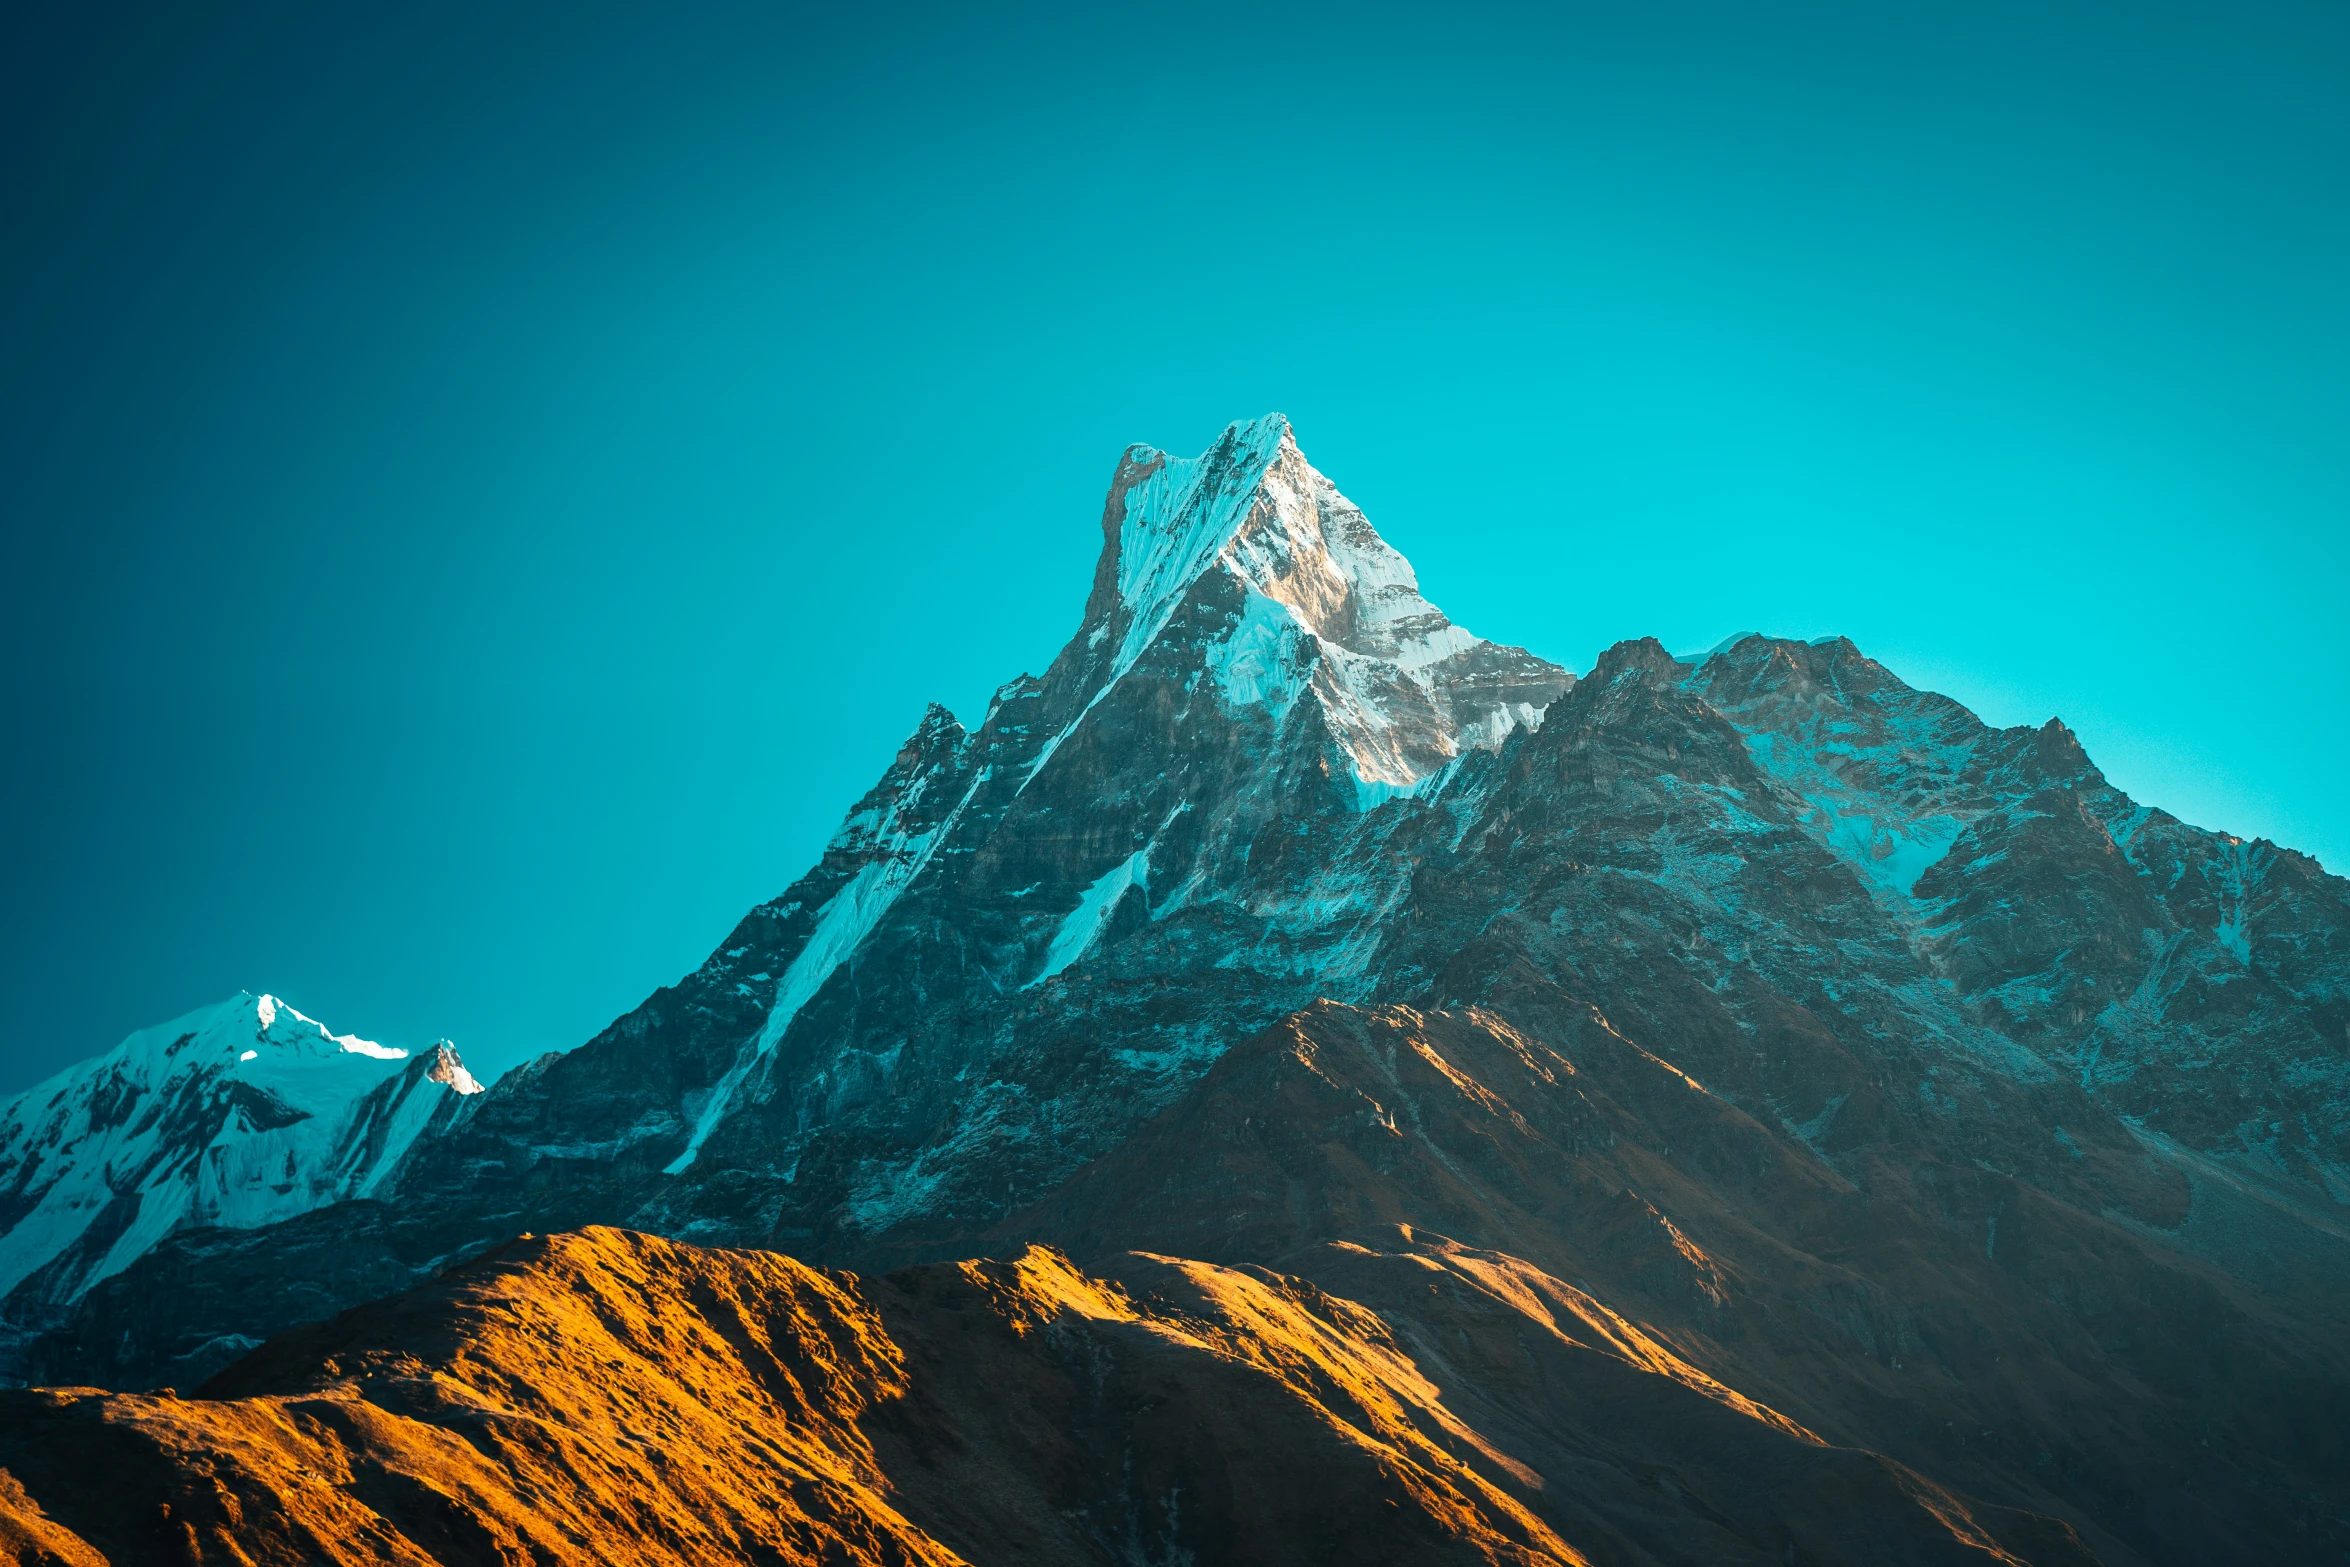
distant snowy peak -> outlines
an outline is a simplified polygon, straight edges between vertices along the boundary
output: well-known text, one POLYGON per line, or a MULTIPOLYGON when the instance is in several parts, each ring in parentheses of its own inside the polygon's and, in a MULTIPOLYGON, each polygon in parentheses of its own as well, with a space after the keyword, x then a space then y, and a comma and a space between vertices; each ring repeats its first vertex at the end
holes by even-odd
POLYGON ((205 1225, 251 1228, 377 1189, 418 1140, 483 1091, 447 1040, 422 1056, 331 1030, 270 995, 241 995, 131 1035, 106 1055, 83 1062, 0 1105, 0 1292, 11 1320, 67 1304, 177 1230, 205 1225))
POLYGON ((1572 674, 1515 648, 1490 643, 1451 622, 1421 594, 1413 567, 1301 453, 1287 419, 1278 413, 1230 426, 1203 456, 1185 460, 1139 445, 1124 454, 1105 509, 1103 553, 1081 635, 1088 649, 1109 652, 1100 688, 1117 683, 1167 629, 1204 577, 1224 572, 1240 590, 1240 609, 1225 634, 1202 649, 1202 661, 1229 704, 1267 708, 1279 721, 1310 692, 1351 765, 1367 803, 1413 787, 1464 749, 1495 745, 1513 729, 1538 723, 1543 709, 1574 684, 1572 674))

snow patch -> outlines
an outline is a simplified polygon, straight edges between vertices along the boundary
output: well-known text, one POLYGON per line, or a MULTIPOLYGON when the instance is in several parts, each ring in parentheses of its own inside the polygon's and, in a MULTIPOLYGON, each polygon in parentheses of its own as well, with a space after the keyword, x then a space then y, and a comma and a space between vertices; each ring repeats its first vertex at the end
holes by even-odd
POLYGON ((1915 915, 1926 912, 1915 897, 1915 886, 1924 873, 1948 854, 1971 819, 1943 811, 1897 812, 1874 793, 1849 783, 1821 757, 1859 756, 1858 748, 1839 740, 1810 749, 1785 735, 1741 727, 1751 757, 1763 771, 1798 796, 1807 808, 1803 823, 1807 832, 1860 874, 1864 884, 1881 893, 1895 909, 1915 915))
POLYGON ((798 1013, 848 959, 927 864, 993 770, 984 766, 960 800, 932 830, 912 835, 895 826, 898 809, 919 799, 926 777, 878 814, 854 813, 835 837, 834 846, 861 842, 870 831, 872 858, 823 905, 815 927, 783 976, 760 1032, 738 1056, 704 1103, 685 1148, 663 1170, 673 1176, 689 1168, 753 1070, 771 1054, 798 1013))
POLYGON ((1022 988, 1034 988, 1062 972, 1085 955, 1095 943, 1118 904, 1130 888, 1147 888, 1149 845, 1144 846, 1110 868, 1088 886, 1076 906, 1061 921, 1048 948, 1043 969, 1022 988))
POLYGON ((2252 926, 2249 896, 2262 877, 2254 862, 2253 846, 2236 839, 2221 839, 2219 888, 2220 916, 2214 932, 2216 941, 2246 967, 2250 967, 2252 926))
POLYGON ((1246 591, 1243 611, 1230 633, 1207 650, 1207 668, 1228 709, 1263 708, 1279 728, 1311 678, 1300 667, 1302 646, 1308 636, 1292 609, 1252 587, 1246 591))

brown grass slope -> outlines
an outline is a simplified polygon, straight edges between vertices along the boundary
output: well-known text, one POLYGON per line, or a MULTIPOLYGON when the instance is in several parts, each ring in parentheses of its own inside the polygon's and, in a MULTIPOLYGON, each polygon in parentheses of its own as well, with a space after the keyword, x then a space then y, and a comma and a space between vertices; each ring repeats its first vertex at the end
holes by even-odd
POLYGON ((1092 1277, 1043 1249, 1009 1262, 933 1263, 874 1279, 816 1270, 777 1254, 704 1250, 627 1231, 597 1230, 521 1240, 424 1288, 279 1337, 188 1398, 39 1388, 0 1395, 0 1561, 68 1563, 878 1563, 1910 1561, 2087 1561, 2059 1525, 1975 1506, 1889 1461, 1837 1448, 1715 1383, 1637 1329, 1523 1263, 1461 1249, 1396 1257, 1352 1250, 1335 1266, 1408 1271, 1451 1305, 1402 1336, 1368 1310, 1295 1277, 1132 1253, 1092 1277), (1540 1470, 1514 1451, 1573 1412, 1596 1428, 1627 1419, 1670 1427, 1682 1449, 1675 1471, 1633 1475, 1596 1442, 1540 1470), (1534 1379, 1476 1395, 1495 1429, 1480 1429, 1452 1405, 1442 1378, 1512 1368, 1515 1343, 1533 1343, 1534 1379), (1727 1515, 1679 1482, 1696 1470, 1713 1492, 1769 1496, 1825 1522, 1791 1527, 1727 1515))

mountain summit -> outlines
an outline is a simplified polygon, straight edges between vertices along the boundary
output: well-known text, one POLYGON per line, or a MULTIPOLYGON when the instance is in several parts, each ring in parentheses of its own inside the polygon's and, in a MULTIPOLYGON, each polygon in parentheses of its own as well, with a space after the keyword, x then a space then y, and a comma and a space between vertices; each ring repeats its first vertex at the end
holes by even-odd
MULTIPOLYGON (((1495 747, 1573 685, 1573 676, 1518 649, 1490 644, 1453 625, 1420 595, 1410 566, 1300 453, 1286 420, 1278 415, 1229 427, 1205 455, 1189 461, 1137 446, 1121 458, 1104 510, 1102 552, 1082 625, 1041 679, 1024 676, 999 690, 977 734, 934 706, 881 784, 848 817, 815 875, 792 890, 772 917, 787 921, 776 945, 747 925, 719 956, 765 1015, 696 1112, 687 1144, 663 1168, 674 1176, 694 1168, 714 1132, 752 1096, 794 1092, 772 1065, 807 1008, 861 954, 952 922, 985 969, 987 990, 1027 991, 1056 978, 1125 926, 1252 899, 1244 867, 1258 833, 1305 810, 1354 814, 1429 785, 1464 752, 1495 747)), ((1329 963, 1320 953, 1368 911, 1335 887, 1315 905, 1286 911, 1275 966, 1319 974, 1329 963)), ((900 1059, 905 1026, 813 1069, 829 1103, 823 1122, 860 1101, 863 1081, 899 1081, 927 1065, 900 1059)), ((872 1228, 944 1173, 925 1163, 902 1192, 899 1172, 870 1171, 840 1220, 872 1228)), ((982 1124, 1023 1140, 1036 1129, 1024 1109, 998 1095, 967 1107, 982 1124)), ((1101 1089, 1119 1099, 1156 1094, 1165 1070, 1117 1075, 1101 1089)), ((817 1117, 800 1108, 786 1145, 820 1128, 817 1117)), ((965 1078, 980 1062, 956 1056, 950 1065, 965 1078)))
POLYGON ((1104 516, 1104 547, 1080 636, 1088 654, 1107 652, 1107 663, 1087 662, 1085 678, 1099 693, 1114 685, 1188 608, 1216 631, 1189 647, 1226 704, 1267 708, 1278 724, 1302 695, 1313 699, 1367 804, 1416 786, 1466 748, 1495 746, 1513 727, 1538 723, 1543 706, 1573 684, 1573 676, 1521 650, 1490 644, 1454 625, 1421 595, 1411 566, 1299 451, 1286 418, 1277 414, 1231 427, 1203 457, 1185 461, 1140 445, 1127 451, 1112 485, 1104 516))
MULTIPOLYGON (((1275 416, 1232 426, 1196 460, 1131 447, 1116 464, 1083 620, 1046 671, 1005 684, 975 728, 932 706, 805 876, 745 917, 701 966, 588 1041, 468 1096, 443 1064, 403 1066, 440 1100, 396 1160, 297 1150, 287 1211, 222 1206, 67 1279, 8 1236, 18 1370, 38 1381, 190 1386, 268 1335, 413 1286, 369 1321, 418 1335, 398 1366, 327 1334, 219 1387, 265 1400, 355 1377, 432 1425, 448 1389, 511 1374, 452 1348, 444 1275, 519 1235, 615 1224, 686 1245, 594 1242, 601 1291, 663 1303, 739 1270, 692 1247, 759 1247, 890 1282, 830 1281, 812 1322, 901 1313, 857 1342, 926 1356, 1000 1321, 1028 1403, 977 1397, 931 1363, 861 1382, 834 1429, 883 1453, 854 1480, 974 1561, 1050 1532, 1066 1561, 1241 1560, 1271 1425, 1150 1425, 1179 1338, 1213 1374, 1289 1379, 1218 1406, 1311 1423, 1342 1406, 1388 1447, 1367 1472, 1352 1445, 1316 1474, 1450 1474, 1362 1493, 1461 1522, 1474 1560, 2332 1562, 2350 1547, 2350 1350, 2350 885, 2291 849, 2197 829, 2112 787, 2064 725, 1997 729, 1836 640, 1742 636, 1689 660, 1646 638, 1614 645, 1583 678, 1453 626, 1275 416), (1005 1452, 1136 1451, 1151 1489, 1075 1460, 998 1476, 1033 1523, 975 1522, 960 1454, 976 1419, 1005 1452)), ((121 1171, 68 1131, 41 1146, 95 1200, 127 1204, 121 1171)), ((548 1471, 514 1458, 467 1507, 499 1518, 548 1471)), ((141 1406, 66 1402, 58 1419, 182 1430, 141 1406)), ((89 1123, 148 1125, 144 1078, 89 1123)))

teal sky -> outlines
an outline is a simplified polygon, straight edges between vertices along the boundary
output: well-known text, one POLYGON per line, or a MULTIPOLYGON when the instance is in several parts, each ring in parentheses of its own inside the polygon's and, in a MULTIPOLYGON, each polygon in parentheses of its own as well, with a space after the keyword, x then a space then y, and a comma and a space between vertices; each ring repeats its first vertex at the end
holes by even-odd
POLYGON ((2009 725, 2063 716, 2117 783, 2197 823, 2350 861, 2350 10, 2242 0, 2225 6, 1925 5, 1040 9, 346 5, 10 8, 0 26, 0 591, 8 742, 0 781, 0 1091, 236 988, 274 991, 337 1028, 408 1046, 448 1034, 484 1075, 587 1036, 699 961, 747 907, 790 883, 935 696, 973 719, 996 683, 1044 665, 1079 619, 1113 461, 1130 440, 1194 453, 1228 421, 1277 409, 1457 621, 1582 669, 1620 637, 1701 648, 1736 630, 1847 635, 1897 672, 2009 725))

